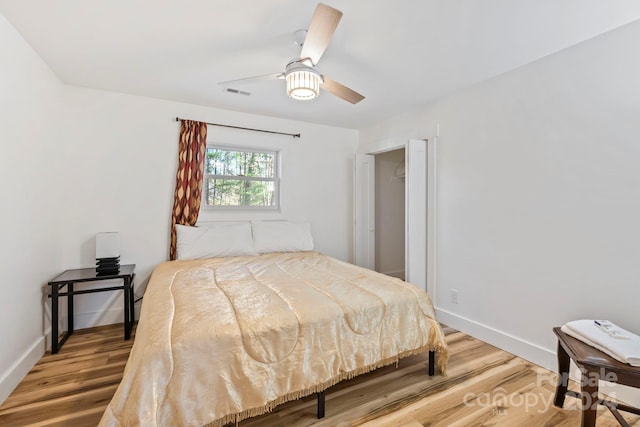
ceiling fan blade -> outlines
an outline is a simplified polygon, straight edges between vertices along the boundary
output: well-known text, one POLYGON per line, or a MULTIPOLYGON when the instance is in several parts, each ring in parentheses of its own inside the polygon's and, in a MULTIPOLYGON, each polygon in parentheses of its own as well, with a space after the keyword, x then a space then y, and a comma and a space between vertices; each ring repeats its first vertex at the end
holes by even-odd
POLYGON ((234 83, 248 83, 254 81, 280 79, 284 78, 285 73, 276 73, 272 74, 262 75, 250 77, 219 82, 218 85, 226 85, 234 83))
POLYGON ((309 58, 315 66, 326 49, 339 23, 343 13, 340 11, 322 3, 318 3, 307 32, 303 45, 300 57, 303 60, 309 58))
POLYGON ((323 77, 323 82, 321 88, 340 98, 353 104, 355 104, 361 101, 366 97, 345 86, 324 76, 323 77))

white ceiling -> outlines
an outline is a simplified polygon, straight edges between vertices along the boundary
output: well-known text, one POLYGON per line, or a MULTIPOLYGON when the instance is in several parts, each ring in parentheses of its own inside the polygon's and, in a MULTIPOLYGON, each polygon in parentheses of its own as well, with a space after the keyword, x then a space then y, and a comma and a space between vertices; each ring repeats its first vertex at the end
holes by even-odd
POLYGON ((352 128, 362 128, 382 119, 430 102, 451 92, 505 72, 640 18, 640 1, 631 0, 324 0, 327 4, 344 12, 342 20, 318 67, 321 72, 366 96, 364 101, 354 106, 325 92, 315 101, 297 101, 287 98, 282 80, 236 84, 234 88, 250 92, 250 97, 226 93, 217 82, 257 75, 281 72, 290 59, 298 56, 299 50, 293 43, 293 31, 307 27, 317 2, 304 0, 0 0, 0 10, 62 80, 70 84, 285 118, 352 128))

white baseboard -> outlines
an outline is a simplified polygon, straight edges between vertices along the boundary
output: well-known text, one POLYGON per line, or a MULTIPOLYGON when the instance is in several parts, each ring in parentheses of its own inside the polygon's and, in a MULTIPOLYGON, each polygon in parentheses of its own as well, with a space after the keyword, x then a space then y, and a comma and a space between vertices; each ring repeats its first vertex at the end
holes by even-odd
POLYGON ((46 339, 44 335, 35 341, 28 350, 24 352, 22 356, 11 366, 4 372, 0 378, 0 404, 2 404, 44 354, 46 350, 46 339))
MULTIPOLYGON (((442 309, 436 308, 436 314, 439 322, 524 359, 553 372, 557 372, 557 359, 555 350, 549 350, 504 332, 442 309)), ((633 388, 610 383, 600 382, 600 391, 616 399, 636 407, 640 406, 640 389, 633 388)), ((579 375, 576 367, 572 362, 571 367, 571 376, 574 380, 579 381, 579 375)))
POLYGON ((542 367, 553 371, 557 371, 557 361, 555 350, 550 350, 504 332, 442 309, 436 308, 436 314, 439 322, 472 336, 542 367))

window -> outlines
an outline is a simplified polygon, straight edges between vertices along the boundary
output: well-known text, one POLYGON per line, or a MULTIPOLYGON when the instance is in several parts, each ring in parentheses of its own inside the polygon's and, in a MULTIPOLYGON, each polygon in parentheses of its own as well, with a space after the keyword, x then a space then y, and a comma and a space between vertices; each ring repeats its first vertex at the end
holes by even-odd
POLYGON ((206 151, 205 166, 205 177, 203 192, 203 205, 215 208, 258 208, 279 209, 279 181, 278 152, 253 149, 219 147, 221 146, 209 146, 206 151))

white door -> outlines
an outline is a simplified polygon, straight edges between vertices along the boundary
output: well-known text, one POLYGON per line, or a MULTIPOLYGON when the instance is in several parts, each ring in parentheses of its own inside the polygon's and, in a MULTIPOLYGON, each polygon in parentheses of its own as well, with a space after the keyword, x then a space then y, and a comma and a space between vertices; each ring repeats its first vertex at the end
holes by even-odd
POLYGON ((354 170, 354 251, 353 258, 355 264, 364 267, 371 269, 375 269, 375 156, 357 154, 355 159, 354 170))
POLYGON ((405 186, 405 228, 406 232, 405 241, 405 276, 406 280, 426 290, 427 286, 427 159, 427 140, 411 140, 407 143, 405 153, 406 175, 405 186))

